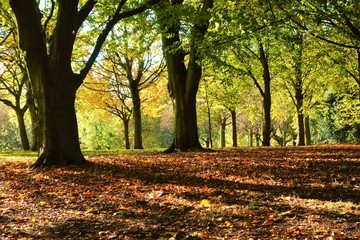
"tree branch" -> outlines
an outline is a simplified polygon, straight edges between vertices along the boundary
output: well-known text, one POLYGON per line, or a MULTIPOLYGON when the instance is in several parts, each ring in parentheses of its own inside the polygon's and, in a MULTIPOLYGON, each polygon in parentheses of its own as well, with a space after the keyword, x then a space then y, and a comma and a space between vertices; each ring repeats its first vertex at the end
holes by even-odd
POLYGON ((82 25, 84 21, 85 21, 87 17, 90 13, 96 4, 98 2, 95 0, 88 0, 79 11, 78 13, 77 22, 75 26, 75 32, 77 32, 82 25))
POLYGON ((99 36, 97 40, 94 48, 92 53, 89 58, 84 67, 80 72, 79 75, 80 80, 83 81, 83 80, 86 76, 90 70, 96 59, 100 51, 102 46, 111 30, 117 23, 118 22, 123 19, 143 12, 148 9, 149 9, 150 6, 160 2, 160 0, 150 0, 146 3, 134 9, 121 13, 120 14, 121 9, 126 1, 122 0, 119 4, 117 9, 114 15, 107 23, 105 27, 99 36))

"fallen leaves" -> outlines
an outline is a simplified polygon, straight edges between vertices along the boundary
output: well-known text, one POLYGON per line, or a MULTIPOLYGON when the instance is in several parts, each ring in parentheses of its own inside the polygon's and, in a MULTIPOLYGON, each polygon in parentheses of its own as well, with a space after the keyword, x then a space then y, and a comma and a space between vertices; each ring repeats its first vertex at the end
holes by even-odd
POLYGON ((89 159, 93 164, 85 168, 75 166, 32 171, 25 164, 17 163, 7 163, 0 166, 0 238, 52 239, 65 238, 88 239, 276 239, 356 239, 360 234, 360 185, 360 145, 328 145, 324 147, 243 148, 207 153, 195 153, 153 154, 130 156, 99 156, 89 159))

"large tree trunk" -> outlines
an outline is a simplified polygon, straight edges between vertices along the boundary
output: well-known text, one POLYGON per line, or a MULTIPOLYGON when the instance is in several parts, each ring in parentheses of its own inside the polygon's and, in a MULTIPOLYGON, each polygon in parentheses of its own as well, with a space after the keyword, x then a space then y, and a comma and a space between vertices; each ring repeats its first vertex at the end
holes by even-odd
POLYGON ((59 8, 65 11, 58 14, 58 24, 55 28, 49 54, 46 46, 45 35, 42 29, 41 22, 41 15, 35 0, 23 1, 15 0, 11 0, 10 4, 15 13, 18 25, 19 35, 19 45, 21 49, 25 51, 25 57, 32 86, 36 107, 38 111, 39 137, 39 157, 31 167, 39 167, 44 166, 78 164, 85 163, 86 161, 81 152, 74 104, 76 91, 82 82, 72 73, 71 64, 71 58, 72 48, 75 36, 73 32, 77 14, 77 2, 59 1, 59 8), (64 12, 69 13, 69 15, 63 14, 64 12))
MULTIPOLYGON (((47 101, 46 108, 45 121, 46 133, 42 142, 43 147, 40 150, 40 155, 37 161, 33 165, 33 167, 48 166, 57 165, 64 166, 72 164, 81 164, 86 162, 81 151, 80 146, 75 108, 75 96, 78 86, 69 84, 66 85, 62 84, 56 84, 55 87, 50 88, 46 84, 45 93, 47 101)), ((60 82, 61 80, 50 81, 53 82, 60 82)))
POLYGON ((236 111, 234 110, 229 111, 231 112, 232 126, 232 139, 233 145, 231 146, 236 147, 237 147, 237 128, 236 115, 236 111))
MULTIPOLYGON (((196 93, 188 95, 180 93, 183 92, 178 90, 175 94, 175 133, 173 146, 169 147, 182 151, 195 150, 201 150, 202 148, 199 141, 198 134, 197 124, 196 105, 196 93)), ((179 87, 177 88, 183 88, 180 81, 176 83, 179 87)))
MULTIPOLYGON (((193 25, 191 29, 192 33, 190 39, 190 50, 187 61, 185 60, 186 53, 181 49, 180 30, 181 29, 180 18, 175 13, 165 12, 161 12, 158 14, 163 32, 162 40, 168 72, 170 94, 174 100, 175 104, 175 134, 173 144, 169 147, 168 151, 181 150, 179 151, 198 150, 203 150, 199 141, 197 124, 196 103, 196 97, 202 72, 202 69, 200 65, 202 58, 199 52, 200 45, 208 28, 210 16, 202 21, 193 25), (188 62, 187 66, 185 66, 185 62, 188 62), (165 19, 170 17, 172 20, 165 19), (166 16, 167 13, 171 16, 166 16)), ((205 0, 201 10, 202 14, 208 14, 207 12, 213 5, 213 0, 205 0)), ((170 2, 171 5, 181 5, 183 1, 170 2)))
POLYGON ((259 50, 260 60, 262 65, 263 71, 264 88, 263 97, 264 121, 263 132, 263 140, 262 145, 265 146, 270 146, 271 134, 271 90, 270 86, 271 80, 270 72, 268 62, 265 51, 262 43, 260 39, 259 44, 259 50))
MULTIPOLYGON (((78 31, 98 1, 87 1, 79 8, 79 1, 61 0, 52 2, 57 5, 57 12, 53 14, 57 21, 54 25, 42 27, 42 14, 39 9, 38 0, 10 0, 10 5, 16 16, 19 36, 19 46, 24 52, 35 100, 36 108, 38 112, 39 136, 39 157, 32 167, 56 165, 82 164, 86 162, 80 149, 77 123, 74 104, 76 92, 94 63, 107 36, 116 23, 122 19, 146 11, 150 5, 158 3, 157 0, 151 1, 146 5, 142 5, 131 9, 124 7, 125 1, 120 1, 115 12, 106 22, 105 26, 97 37, 93 50, 83 68, 77 75, 73 73, 71 64, 74 44, 78 31), (53 29, 51 35, 44 36, 48 28, 53 29)), ((46 18, 45 25, 49 23, 46 18)))
POLYGON ((303 85, 302 63, 303 47, 303 39, 302 35, 299 35, 298 44, 296 47, 294 59, 295 63, 295 82, 294 82, 296 106, 298 122, 298 145, 301 146, 305 145, 305 135, 303 107, 304 100, 303 85))
POLYGON ((134 149, 143 149, 142 138, 142 128, 141 109, 141 102, 137 83, 135 81, 131 81, 130 84, 130 88, 132 97, 133 107, 134 130, 134 149))
POLYGON ((304 115, 303 115, 301 110, 300 110, 297 115, 298 123, 298 146, 304 146, 305 144, 305 136, 304 119, 304 115))

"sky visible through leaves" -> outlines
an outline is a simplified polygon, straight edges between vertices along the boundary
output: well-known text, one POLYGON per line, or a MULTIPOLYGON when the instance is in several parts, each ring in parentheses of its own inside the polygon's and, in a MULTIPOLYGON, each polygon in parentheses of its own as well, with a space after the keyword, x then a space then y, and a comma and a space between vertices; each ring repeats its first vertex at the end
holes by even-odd
POLYGON ((360 145, 324 145, 308 147, 266 147, 231 149, 201 153, 150 153, 138 155, 114 155, 89 157, 90 165, 79 167, 52 168, 37 170, 29 170, 28 163, 0 160, 0 239, 7 239, 360 239, 360 145))

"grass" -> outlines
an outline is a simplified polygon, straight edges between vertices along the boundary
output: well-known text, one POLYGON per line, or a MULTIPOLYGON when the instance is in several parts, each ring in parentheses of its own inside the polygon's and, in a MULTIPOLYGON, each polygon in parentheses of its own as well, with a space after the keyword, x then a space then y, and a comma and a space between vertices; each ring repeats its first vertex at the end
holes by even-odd
MULTIPOLYGON (((97 156, 120 155, 118 156, 131 155, 137 155, 153 153, 159 153, 165 150, 166 149, 162 149, 158 148, 159 149, 129 149, 131 150, 125 149, 103 150, 83 150, 83 153, 86 159, 87 158, 97 156)), ((0 152, 0 164, 3 164, 11 162, 20 162, 29 164, 34 161, 35 161, 38 155, 38 152, 31 151, 17 150, 10 150, 12 151, 8 151, 0 152)))

